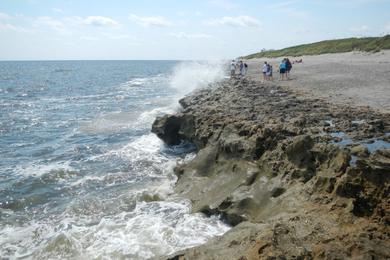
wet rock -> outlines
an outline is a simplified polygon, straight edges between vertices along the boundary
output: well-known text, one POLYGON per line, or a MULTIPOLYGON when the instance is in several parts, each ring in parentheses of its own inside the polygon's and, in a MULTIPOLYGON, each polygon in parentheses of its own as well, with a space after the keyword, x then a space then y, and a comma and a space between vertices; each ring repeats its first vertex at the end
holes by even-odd
POLYGON ((179 101, 183 108, 179 114, 156 119, 152 131, 169 144, 177 144, 181 139, 195 143, 198 152, 193 160, 179 165, 174 169, 178 178, 175 188, 176 194, 190 200, 192 204, 192 212, 202 212, 207 215, 219 215, 234 227, 222 237, 213 239, 206 244, 177 253, 177 259, 342 259, 363 256, 368 259, 385 259, 390 257, 390 246, 385 226, 390 224, 390 208, 388 201, 390 190, 390 151, 379 150, 370 154, 364 146, 355 143, 367 143, 367 138, 383 138, 385 133, 390 133, 390 116, 365 108, 353 108, 346 106, 336 106, 319 99, 302 98, 288 89, 244 80, 222 81, 212 88, 200 90, 179 101), (366 118, 363 124, 353 124, 350 118, 366 118), (332 123, 323 125, 326 118, 332 118, 332 123))
POLYGON ((175 115, 166 115, 161 117, 157 117, 155 121, 153 122, 151 131, 157 135, 162 140, 169 145, 178 145, 181 141, 186 140, 193 142, 198 147, 203 147, 204 145, 200 140, 195 137, 194 117, 190 114, 179 114, 175 115))
POLYGON ((271 190, 271 196, 274 197, 278 197, 283 194, 286 190, 285 189, 280 187, 277 187, 271 190))
POLYGON ((182 137, 179 133, 180 128, 182 122, 180 117, 175 115, 164 115, 166 116, 159 117, 155 120, 152 126, 152 130, 151 131, 157 135, 162 140, 169 145, 175 145, 179 144, 182 139, 182 137))

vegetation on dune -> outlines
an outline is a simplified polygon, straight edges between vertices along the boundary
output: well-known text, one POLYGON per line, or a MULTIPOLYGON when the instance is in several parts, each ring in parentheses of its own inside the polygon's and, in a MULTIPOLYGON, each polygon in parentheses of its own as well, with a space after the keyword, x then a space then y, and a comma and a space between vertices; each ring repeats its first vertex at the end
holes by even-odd
POLYGON ((354 51, 377 52, 382 51, 380 50, 390 49, 390 34, 382 37, 351 38, 332 40, 328 40, 309 44, 305 44, 291 47, 279 50, 265 50, 258 53, 248 55, 243 57, 246 59, 267 57, 270 58, 274 57, 291 56, 314 55, 324 54, 329 53, 338 53, 354 51))

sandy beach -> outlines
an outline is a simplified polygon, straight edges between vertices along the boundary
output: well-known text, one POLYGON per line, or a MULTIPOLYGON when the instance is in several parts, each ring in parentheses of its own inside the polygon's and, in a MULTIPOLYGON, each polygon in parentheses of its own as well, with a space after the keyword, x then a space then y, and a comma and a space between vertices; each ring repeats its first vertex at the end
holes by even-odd
POLYGON ((289 81, 279 81, 279 74, 277 70, 281 58, 270 58, 254 59, 246 61, 249 64, 248 77, 257 81, 262 80, 261 67, 264 61, 267 61, 273 65, 274 71, 274 78, 273 83, 283 86, 289 86, 291 90, 300 92, 309 96, 324 98, 334 103, 356 106, 369 106, 387 113, 390 113, 390 51, 382 51, 378 53, 368 53, 356 52, 333 54, 328 54, 313 56, 303 56, 289 59, 292 61, 302 58, 303 63, 294 63, 292 71, 289 81))

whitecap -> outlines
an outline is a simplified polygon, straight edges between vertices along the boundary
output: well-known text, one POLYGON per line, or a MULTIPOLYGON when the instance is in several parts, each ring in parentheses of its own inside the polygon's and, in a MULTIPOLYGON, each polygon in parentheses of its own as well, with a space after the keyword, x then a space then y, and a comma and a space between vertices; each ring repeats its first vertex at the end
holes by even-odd
POLYGON ((55 162, 47 164, 40 162, 32 162, 21 166, 17 166, 14 170, 15 173, 22 176, 27 177, 40 177, 44 176, 44 175, 54 171, 59 172, 59 171, 65 173, 64 176, 68 173, 76 172, 76 170, 71 166, 69 161, 65 161, 67 162, 55 162))

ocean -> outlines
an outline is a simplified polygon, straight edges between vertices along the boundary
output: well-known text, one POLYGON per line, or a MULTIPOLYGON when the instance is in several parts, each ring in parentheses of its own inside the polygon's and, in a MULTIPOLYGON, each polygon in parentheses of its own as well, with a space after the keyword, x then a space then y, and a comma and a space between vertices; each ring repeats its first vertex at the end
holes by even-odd
POLYGON ((195 89, 225 77, 224 66, 217 62, 145 61, 2 61, 0 68, 0 257, 18 259, 109 259, 116 258, 147 259, 169 254, 182 249, 205 243, 209 239, 224 233, 230 228, 216 217, 207 217, 201 214, 190 214, 190 202, 174 195, 173 188, 176 178, 172 170, 178 160, 190 160, 194 155, 194 147, 187 142, 174 147, 165 146, 150 130, 156 116, 177 111, 179 98, 195 89))

